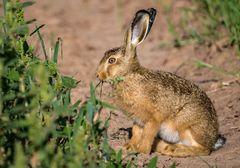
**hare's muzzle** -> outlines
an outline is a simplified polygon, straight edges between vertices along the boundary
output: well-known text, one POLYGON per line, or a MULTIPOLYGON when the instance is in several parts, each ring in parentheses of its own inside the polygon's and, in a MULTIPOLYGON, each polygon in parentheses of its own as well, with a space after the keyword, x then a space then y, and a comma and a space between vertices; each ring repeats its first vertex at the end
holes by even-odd
POLYGON ((106 72, 96 72, 96 75, 98 79, 102 81, 105 80, 106 80, 107 76, 105 73, 106 72))

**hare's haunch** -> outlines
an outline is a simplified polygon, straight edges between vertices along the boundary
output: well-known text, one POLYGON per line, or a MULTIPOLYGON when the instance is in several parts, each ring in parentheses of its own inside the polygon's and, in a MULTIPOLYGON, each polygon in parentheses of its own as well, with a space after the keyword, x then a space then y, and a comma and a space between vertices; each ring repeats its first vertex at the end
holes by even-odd
POLYGON ((218 125, 216 113, 213 104, 206 94, 197 86, 191 82, 169 72, 157 71, 150 70, 141 66, 137 58, 136 48, 140 43, 144 41, 150 30, 154 21, 156 13, 155 9, 152 8, 147 10, 141 10, 137 12, 126 34, 124 44, 120 47, 114 48, 106 52, 97 69, 97 75, 100 80, 105 81, 112 81, 114 102, 117 107, 126 112, 136 121, 132 129, 132 136, 130 141, 124 145, 124 149, 129 150, 135 150, 142 153, 149 153, 152 151, 156 151, 166 155, 181 157, 196 155, 209 155, 211 151, 222 147, 226 140, 218 134, 218 125))

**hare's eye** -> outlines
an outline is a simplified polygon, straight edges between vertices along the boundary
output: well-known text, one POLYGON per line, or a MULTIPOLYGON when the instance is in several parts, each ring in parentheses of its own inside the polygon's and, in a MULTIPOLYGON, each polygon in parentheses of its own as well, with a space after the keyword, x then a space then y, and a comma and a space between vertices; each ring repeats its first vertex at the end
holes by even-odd
POLYGON ((108 63, 111 64, 115 63, 116 62, 116 58, 109 58, 108 63))

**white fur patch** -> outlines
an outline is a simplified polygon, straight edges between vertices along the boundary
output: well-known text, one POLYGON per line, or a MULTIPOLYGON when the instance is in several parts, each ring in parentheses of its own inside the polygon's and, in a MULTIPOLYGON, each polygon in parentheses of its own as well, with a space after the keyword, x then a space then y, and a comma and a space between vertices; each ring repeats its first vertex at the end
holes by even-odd
POLYGON ((220 138, 218 138, 216 143, 214 144, 213 149, 216 150, 220 148, 225 144, 226 140, 227 139, 221 136, 218 137, 220 138))
POLYGON ((159 133, 158 134, 161 138, 162 139, 170 143, 178 143, 180 140, 179 134, 178 131, 177 131, 174 129, 170 127, 165 123, 162 123, 160 127, 159 133))
POLYGON ((192 142, 189 140, 181 140, 183 141, 179 141, 178 144, 183 144, 189 146, 193 146, 192 142))

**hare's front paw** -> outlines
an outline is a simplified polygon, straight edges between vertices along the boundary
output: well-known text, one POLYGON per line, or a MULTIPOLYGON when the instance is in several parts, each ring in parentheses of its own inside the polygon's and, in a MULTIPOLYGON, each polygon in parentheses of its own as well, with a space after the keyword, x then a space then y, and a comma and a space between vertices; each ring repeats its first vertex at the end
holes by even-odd
POLYGON ((141 143, 138 148, 137 150, 139 153, 150 154, 151 150, 151 145, 141 143))
POLYGON ((123 147, 123 149, 122 149, 124 153, 136 152, 137 150, 137 146, 130 142, 126 143, 123 147))

